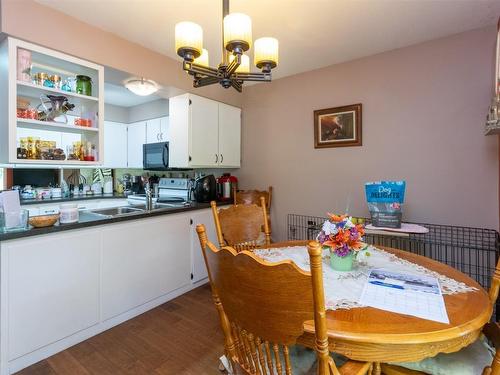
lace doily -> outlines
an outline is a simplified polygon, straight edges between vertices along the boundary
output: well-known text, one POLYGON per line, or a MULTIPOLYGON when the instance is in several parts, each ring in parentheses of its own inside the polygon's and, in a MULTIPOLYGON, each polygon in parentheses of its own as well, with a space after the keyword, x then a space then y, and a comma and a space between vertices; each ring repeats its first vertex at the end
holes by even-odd
MULTIPOLYGON (((443 293, 448 295, 472 291, 477 289, 419 265, 403 259, 383 250, 370 246, 365 250, 360 252, 357 257, 356 264, 353 270, 348 272, 334 271, 329 264, 330 260, 329 250, 323 250, 323 273, 326 308, 330 310, 365 307, 358 302, 363 290, 370 269, 375 268, 384 269, 401 273, 416 274, 431 276, 438 279, 443 293)), ((300 269, 310 272, 309 257, 306 246, 296 246, 281 248, 260 249, 254 251, 255 255, 269 262, 277 262, 285 260, 292 260, 300 269)))

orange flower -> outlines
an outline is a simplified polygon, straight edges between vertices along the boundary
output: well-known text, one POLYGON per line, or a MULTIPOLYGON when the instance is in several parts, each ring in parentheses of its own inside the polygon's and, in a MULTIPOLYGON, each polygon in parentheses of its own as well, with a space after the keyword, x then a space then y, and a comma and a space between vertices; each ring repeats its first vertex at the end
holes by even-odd
POLYGON ((344 220, 347 216, 348 215, 339 215, 328 213, 327 212, 328 217, 334 222, 340 222, 344 220))

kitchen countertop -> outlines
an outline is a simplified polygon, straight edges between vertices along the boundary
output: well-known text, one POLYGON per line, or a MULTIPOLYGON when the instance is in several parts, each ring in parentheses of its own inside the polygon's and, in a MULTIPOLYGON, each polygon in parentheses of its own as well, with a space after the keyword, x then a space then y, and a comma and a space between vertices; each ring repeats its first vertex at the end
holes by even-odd
POLYGON ((89 195, 83 195, 73 196, 61 198, 39 199, 21 199, 20 203, 24 206, 25 205, 46 204, 55 203, 55 204, 59 203, 75 201, 88 200, 114 199, 127 198, 127 196, 123 194, 118 194, 113 194, 89 195))
MULTIPOLYGON (((90 211, 81 211, 81 218, 78 223, 66 224, 57 224, 51 227, 39 228, 34 228, 24 231, 4 233, 0 234, 0 242, 10 240, 23 238, 52 233, 61 232, 69 230, 86 228, 96 226, 147 218, 196 210, 210 208, 210 203, 202 203, 192 202, 190 207, 172 207, 155 209, 151 211, 144 211, 136 213, 122 215, 113 217, 103 216, 96 219, 95 217, 89 220, 85 218, 85 213, 90 211)), ((218 202, 217 205, 222 206, 232 204, 229 202, 218 202)), ((114 196, 114 198, 126 198, 123 196, 114 196)), ((43 202, 55 201, 57 200, 44 200, 43 202)), ((80 200, 79 196, 78 198, 72 200, 80 200)), ((104 198, 102 196, 94 198, 104 198)), ((63 200, 58 200, 56 202, 60 202, 63 200)), ((40 203, 42 201, 36 201, 40 203)))

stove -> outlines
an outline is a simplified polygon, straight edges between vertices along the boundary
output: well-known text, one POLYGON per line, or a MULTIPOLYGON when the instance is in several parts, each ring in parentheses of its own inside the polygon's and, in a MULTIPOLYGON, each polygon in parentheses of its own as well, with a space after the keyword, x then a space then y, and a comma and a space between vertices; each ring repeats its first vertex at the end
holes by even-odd
MULTIPOLYGON (((175 207, 190 206, 190 200, 191 180, 187 178, 160 178, 158 185, 158 195, 153 198, 153 204, 164 204, 175 207)), ((128 197, 130 203, 145 203, 146 198, 145 194, 135 194, 128 197)))

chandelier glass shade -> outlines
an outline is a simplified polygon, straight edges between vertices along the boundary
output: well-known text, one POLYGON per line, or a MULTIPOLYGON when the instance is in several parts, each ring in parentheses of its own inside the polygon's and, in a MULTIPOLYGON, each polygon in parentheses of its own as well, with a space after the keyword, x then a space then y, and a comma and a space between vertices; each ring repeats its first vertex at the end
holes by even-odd
POLYGON ((204 49, 202 49, 202 52, 200 56, 195 59, 194 58, 194 63, 202 66, 209 67, 209 57, 208 50, 204 49))
POLYGON ((223 42, 222 51, 223 61, 215 68, 209 66, 208 51, 203 48, 203 32, 202 27, 192 22, 181 22, 175 25, 175 46, 177 54, 183 58, 183 69, 193 77, 193 87, 200 87, 218 83, 225 88, 232 87, 241 92, 244 81, 250 81, 271 82, 271 70, 278 65, 278 56, 279 44, 277 39, 269 37, 258 38, 254 44, 254 65, 262 71, 257 73, 250 71, 250 57, 244 53, 252 48, 252 22, 250 17, 241 13, 229 13, 229 0, 222 0, 223 10, 223 17, 222 28, 223 42))

